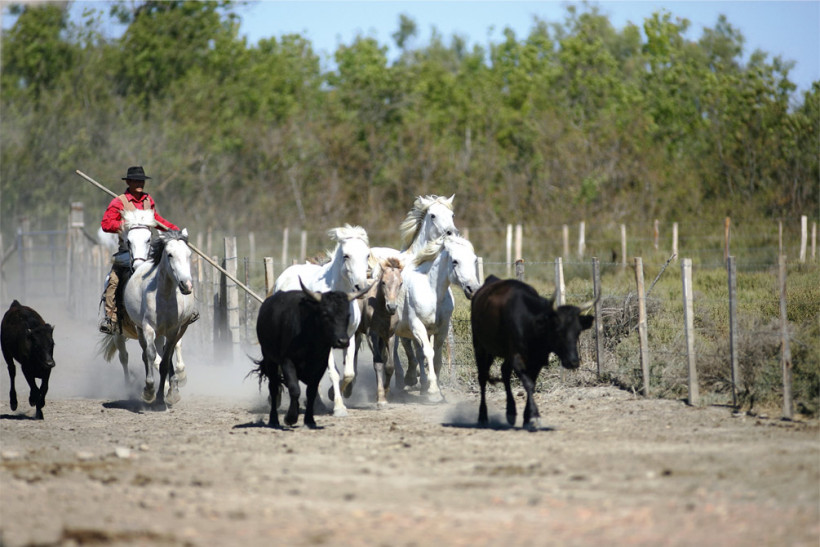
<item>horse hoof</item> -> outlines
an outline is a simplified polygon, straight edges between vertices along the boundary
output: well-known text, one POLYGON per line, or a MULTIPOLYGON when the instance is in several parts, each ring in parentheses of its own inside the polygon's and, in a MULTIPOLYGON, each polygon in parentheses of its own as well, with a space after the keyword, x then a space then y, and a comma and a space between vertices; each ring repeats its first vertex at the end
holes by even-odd
POLYGON ((376 405, 377 409, 381 410, 387 408, 388 405, 386 401, 378 401, 376 405))
POLYGON ((348 416, 348 413, 346 408, 342 407, 336 407, 338 408, 334 408, 333 413, 334 417, 344 417, 348 416))
POLYGON ((431 392, 427 394, 427 400, 429 403, 433 403, 435 404, 444 402, 444 398, 440 391, 436 391, 438 392, 431 392))
POLYGON ((353 383, 351 382, 345 386, 343 390, 343 394, 345 398, 349 398, 352 394, 353 383))
POLYGON ((150 404, 154 402, 156 398, 156 394, 153 389, 150 389, 150 390, 146 388, 143 392, 142 397, 143 402, 147 404, 150 404))
POLYGON ((328 390, 327 395, 329 400, 332 401, 334 400, 334 391, 333 387, 329 387, 328 390))
POLYGON ((170 405, 174 405, 179 402, 181 398, 177 389, 169 390, 169 391, 166 397, 166 402, 170 405))

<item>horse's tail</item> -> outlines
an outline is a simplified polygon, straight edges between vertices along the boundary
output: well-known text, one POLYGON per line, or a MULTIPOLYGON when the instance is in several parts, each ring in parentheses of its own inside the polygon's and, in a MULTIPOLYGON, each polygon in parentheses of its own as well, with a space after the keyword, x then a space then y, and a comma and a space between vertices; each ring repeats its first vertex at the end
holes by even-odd
POLYGON ((115 337, 117 335, 111 334, 104 334, 98 344, 98 354, 102 355, 106 362, 111 362, 117 351, 117 347, 115 337))

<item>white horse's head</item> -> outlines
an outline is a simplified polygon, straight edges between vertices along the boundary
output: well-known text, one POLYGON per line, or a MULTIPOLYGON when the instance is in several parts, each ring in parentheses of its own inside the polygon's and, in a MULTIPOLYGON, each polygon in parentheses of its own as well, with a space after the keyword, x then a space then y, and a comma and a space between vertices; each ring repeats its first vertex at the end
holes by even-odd
POLYGON ((427 244, 420 254, 416 255, 416 264, 431 260, 440 259, 440 268, 445 268, 450 282, 463 290, 466 297, 470 299, 480 287, 481 283, 477 279, 477 258, 473 246, 468 240, 457 235, 446 235, 427 244))
POLYGON ((134 270, 140 265, 148 259, 152 235, 152 230, 157 224, 153 210, 143 210, 135 209, 122 211, 122 236, 126 243, 130 254, 131 265, 131 269, 134 270))
POLYGON ((333 268, 338 268, 339 274, 349 286, 349 291, 358 291, 369 285, 367 278, 368 260, 370 255, 369 240, 366 232, 362 227, 346 225, 329 230, 328 235, 332 240, 337 242, 332 258, 333 268))
POLYGON ((188 236, 187 228, 180 231, 173 231, 161 232, 151 246, 150 256, 154 263, 164 267, 163 263, 167 261, 167 266, 175 281, 176 286, 183 295, 190 295, 193 289, 191 269, 190 265, 191 251, 187 244, 188 236))
POLYGON ((402 238, 403 249, 413 248, 417 252, 429 242, 445 235, 457 235, 458 231, 454 224, 453 200, 455 195, 446 198, 441 196, 429 195, 427 196, 418 196, 414 202, 413 206, 400 226, 400 230, 402 238))

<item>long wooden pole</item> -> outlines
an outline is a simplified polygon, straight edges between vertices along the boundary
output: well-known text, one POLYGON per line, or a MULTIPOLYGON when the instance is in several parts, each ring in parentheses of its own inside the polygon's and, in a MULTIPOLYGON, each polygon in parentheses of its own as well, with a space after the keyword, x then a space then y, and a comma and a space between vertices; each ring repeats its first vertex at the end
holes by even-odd
MULTIPOLYGON (((195 245, 189 242, 188 246, 212 266, 234 282, 259 302, 262 303, 264 300, 242 282, 228 272, 195 246, 195 245)), ((117 197, 118 195, 79 170, 75 170, 76 174, 80 176, 95 186, 113 197, 117 197)))

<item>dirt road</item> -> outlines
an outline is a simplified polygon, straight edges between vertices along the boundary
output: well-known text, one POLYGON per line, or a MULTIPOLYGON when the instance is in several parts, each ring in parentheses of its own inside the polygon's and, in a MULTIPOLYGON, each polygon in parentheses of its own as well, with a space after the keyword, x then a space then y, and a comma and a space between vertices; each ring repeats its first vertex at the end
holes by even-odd
MULTIPOLYGON (((534 433, 504 426, 502 394, 494 394, 489 403, 493 428, 475 428, 478 404, 475 394, 445 390, 447 404, 428 405, 409 400, 377 411, 367 381, 358 384, 348 418, 317 415, 318 429, 272 430, 264 426, 269 408, 254 379, 246 377, 250 359, 227 365, 192 346, 186 354, 189 380, 179 404, 165 412, 147 411, 125 387, 119 365, 105 363, 94 353, 94 323, 59 318, 60 322, 56 322, 57 363, 42 422, 27 405, 28 389, 18 373, 21 411, 8 411, 8 376, 1 380, 3 413, 0 417, 0 544, 5 545, 393 545, 602 545, 817 545, 820 540, 820 430, 816 421, 783 422, 775 418, 736 416, 727 408, 691 408, 678 401, 646 400, 612 387, 558 388, 538 395, 544 428, 534 433)), ((138 360, 137 347, 132 345, 132 363, 138 360)))

